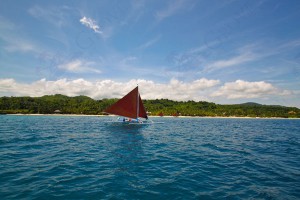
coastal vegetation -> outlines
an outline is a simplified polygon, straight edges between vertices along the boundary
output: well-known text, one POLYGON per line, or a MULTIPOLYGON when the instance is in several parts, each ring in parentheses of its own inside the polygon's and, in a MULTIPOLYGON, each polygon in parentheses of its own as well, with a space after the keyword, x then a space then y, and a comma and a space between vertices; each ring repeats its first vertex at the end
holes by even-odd
MULTIPOLYGON (((161 115, 168 116, 206 116, 215 117, 219 116, 224 117, 230 117, 234 116, 239 117, 271 117, 294 118, 300 118, 300 109, 295 107, 290 107, 275 105, 263 105, 255 103, 250 103, 227 105, 216 104, 211 102, 199 101, 200 102, 190 101, 176 101, 165 99, 158 99, 154 100, 144 100, 144 105, 150 115, 157 116, 161 115)), ((58 94, 56 95, 48 95, 41 97, 0 97, 0 114, 52 114, 56 113, 65 114, 74 114, 97 115, 104 114, 103 111, 110 105, 111 105, 119 99, 109 99, 95 100, 89 97, 85 96, 68 97, 68 96, 58 94)))

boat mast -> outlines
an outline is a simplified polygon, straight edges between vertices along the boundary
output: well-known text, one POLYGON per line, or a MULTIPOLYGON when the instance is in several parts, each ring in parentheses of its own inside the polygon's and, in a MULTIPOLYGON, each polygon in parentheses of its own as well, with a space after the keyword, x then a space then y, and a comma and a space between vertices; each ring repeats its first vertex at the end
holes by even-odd
POLYGON ((137 115, 136 119, 138 119, 139 115, 139 92, 137 88, 137 115))

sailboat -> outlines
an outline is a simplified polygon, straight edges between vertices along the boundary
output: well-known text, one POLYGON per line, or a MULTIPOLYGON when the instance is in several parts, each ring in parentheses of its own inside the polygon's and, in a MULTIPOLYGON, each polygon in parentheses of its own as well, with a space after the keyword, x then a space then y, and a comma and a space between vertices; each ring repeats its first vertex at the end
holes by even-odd
POLYGON ((112 105, 105 110, 106 113, 112 114, 120 116, 116 122, 119 122, 133 124, 139 124, 150 123, 147 121, 139 119, 142 118, 148 120, 148 116, 142 101, 139 93, 138 86, 135 88, 122 98, 112 105))

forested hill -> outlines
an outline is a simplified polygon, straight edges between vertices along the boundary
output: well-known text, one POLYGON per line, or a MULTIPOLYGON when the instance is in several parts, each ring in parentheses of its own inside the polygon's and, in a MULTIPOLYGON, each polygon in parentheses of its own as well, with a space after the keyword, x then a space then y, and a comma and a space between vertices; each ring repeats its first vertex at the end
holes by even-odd
MULTIPOLYGON (((290 107, 270 105, 263 105, 255 103, 250 103, 230 105, 223 105, 202 101, 198 102, 192 101, 174 101, 166 99, 157 99, 155 100, 145 100, 143 101, 146 108, 150 115, 159 115, 170 116, 174 115, 189 116, 223 116, 252 117, 271 117, 300 118, 300 109, 294 107, 290 107)), ((117 101, 117 99, 107 99, 97 100, 84 96, 70 97, 57 94, 59 95, 49 95, 41 97, 0 97, 0 114, 14 114, 18 113, 27 114, 51 114, 55 113, 68 114, 92 114, 97 115, 102 114, 105 108, 117 101)))

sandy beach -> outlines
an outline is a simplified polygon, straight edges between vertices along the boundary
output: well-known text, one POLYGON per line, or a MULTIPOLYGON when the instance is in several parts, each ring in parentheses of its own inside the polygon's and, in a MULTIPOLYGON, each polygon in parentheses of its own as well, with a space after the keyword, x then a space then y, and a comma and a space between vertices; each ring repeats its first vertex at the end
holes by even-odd
MULTIPOLYGON (((149 116, 149 118, 218 118, 237 119, 300 119, 300 118, 289 118, 271 117, 246 117, 230 116, 226 117, 222 116, 176 116, 178 117, 170 116, 149 116)), ((116 115, 93 115, 75 114, 8 114, 6 115, 23 116, 54 116, 71 117, 119 117, 116 115)))

